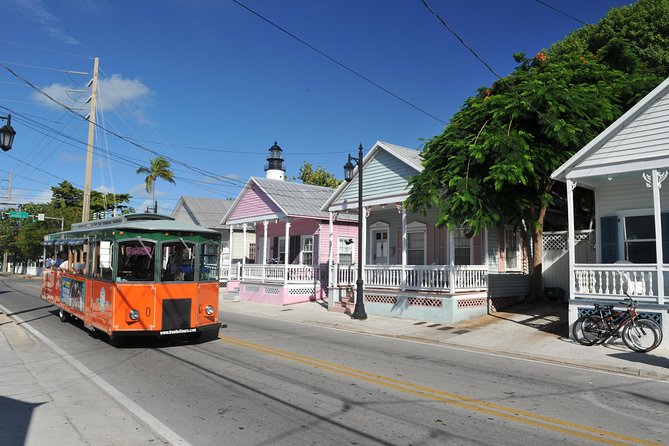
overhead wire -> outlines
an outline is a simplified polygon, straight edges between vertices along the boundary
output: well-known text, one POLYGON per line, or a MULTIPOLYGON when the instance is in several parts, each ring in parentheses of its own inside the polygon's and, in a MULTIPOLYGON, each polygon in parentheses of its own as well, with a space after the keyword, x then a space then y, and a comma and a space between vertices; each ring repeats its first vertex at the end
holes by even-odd
POLYGON ((536 2, 565 16, 583 25, 588 25, 590 24, 586 22, 581 20, 570 14, 563 11, 552 5, 551 5, 544 1, 540 0, 535 0, 536 2))
POLYGON ((238 0, 231 0, 236 4, 277 29, 319 54, 363 80, 407 105, 425 115, 443 124, 447 124, 447 122, 421 108, 408 100, 391 91, 383 86, 326 53, 269 19, 258 12, 242 3, 238 0))

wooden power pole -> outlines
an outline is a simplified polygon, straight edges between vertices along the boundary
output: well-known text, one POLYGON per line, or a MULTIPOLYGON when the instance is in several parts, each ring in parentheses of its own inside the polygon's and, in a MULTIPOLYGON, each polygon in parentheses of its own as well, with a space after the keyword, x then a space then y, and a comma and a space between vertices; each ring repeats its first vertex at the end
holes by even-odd
POLYGON ((90 84, 91 88, 90 107, 88 138, 86 164, 85 184, 84 189, 82 217, 82 222, 89 222, 90 208, 91 180, 92 174, 93 146, 94 142, 96 107, 96 99, 98 87, 98 71, 99 59, 97 56, 94 60, 94 65, 93 78, 90 84))

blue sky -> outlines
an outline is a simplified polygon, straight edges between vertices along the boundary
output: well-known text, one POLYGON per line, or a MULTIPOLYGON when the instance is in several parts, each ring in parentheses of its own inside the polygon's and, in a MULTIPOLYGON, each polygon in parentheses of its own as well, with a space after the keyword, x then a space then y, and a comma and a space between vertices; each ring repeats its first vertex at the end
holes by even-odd
MULTIPOLYGON (((38 89, 86 116, 86 87, 93 69, 92 57, 100 57, 100 99, 97 121, 103 127, 138 143, 134 145, 98 129, 92 183, 93 189, 133 194, 132 206, 141 211, 150 200, 135 169, 159 153, 175 160, 176 185, 158 181, 157 195, 161 212, 171 212, 181 195, 217 198, 235 198, 250 175, 262 176, 268 148, 276 141, 284 151, 288 176, 296 176, 304 161, 323 167, 341 179, 348 152, 355 153, 360 142, 367 152, 377 140, 419 149, 422 140, 440 134, 453 113, 481 86, 490 85, 496 78, 417 0, 238 0, 239 2, 356 72, 415 106, 413 107, 374 86, 263 20, 232 0, 112 0, 3 0, 0 6, 3 18, 1 63, 17 74, 0 67, 0 114, 12 113, 12 124, 17 132, 13 150, 0 154, 0 199, 7 197, 9 172, 13 171, 12 198, 19 201, 44 201, 52 187, 65 178, 83 189, 88 123, 47 99, 38 89)), ((577 20, 595 24, 610 8, 633 3, 629 1, 577 0, 471 0, 464 2, 425 0, 501 77, 514 69, 513 52, 524 52, 531 56, 581 26, 577 20), (554 6, 573 18, 555 11, 542 2, 554 6)))

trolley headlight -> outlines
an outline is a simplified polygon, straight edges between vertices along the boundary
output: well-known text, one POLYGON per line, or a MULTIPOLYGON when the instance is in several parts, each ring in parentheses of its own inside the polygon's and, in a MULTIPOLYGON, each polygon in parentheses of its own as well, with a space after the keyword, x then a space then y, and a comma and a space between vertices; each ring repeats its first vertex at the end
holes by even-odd
POLYGON ((208 315, 213 315, 215 311, 215 310, 214 306, 210 305, 207 305, 205 308, 205 313, 208 315))
POLYGON ((134 309, 131 309, 129 313, 129 318, 134 321, 138 320, 140 318, 140 314, 138 310, 134 309))

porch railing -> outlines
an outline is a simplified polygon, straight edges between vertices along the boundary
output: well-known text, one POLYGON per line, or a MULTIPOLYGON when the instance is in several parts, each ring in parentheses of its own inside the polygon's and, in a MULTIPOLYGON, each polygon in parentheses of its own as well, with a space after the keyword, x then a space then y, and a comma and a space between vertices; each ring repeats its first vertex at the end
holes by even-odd
POLYGON ((299 265, 266 265, 246 264, 241 269, 241 276, 240 280, 255 282, 289 283, 293 284, 298 283, 314 283, 320 279, 320 268, 311 266, 299 265))
MULTIPOLYGON (((445 291, 453 293, 459 291, 487 291, 487 267, 483 265, 457 265, 452 267, 447 265, 364 265, 363 270, 364 286, 382 289, 396 289, 418 291, 445 291)), ((354 286, 357 279, 357 267, 353 265, 342 266, 335 265, 334 277, 336 286, 354 286)))
POLYGON ((575 264, 574 272, 575 298, 608 299, 617 299, 625 297, 625 292, 636 300, 650 302, 658 302, 657 273, 657 268, 655 264, 575 264))

